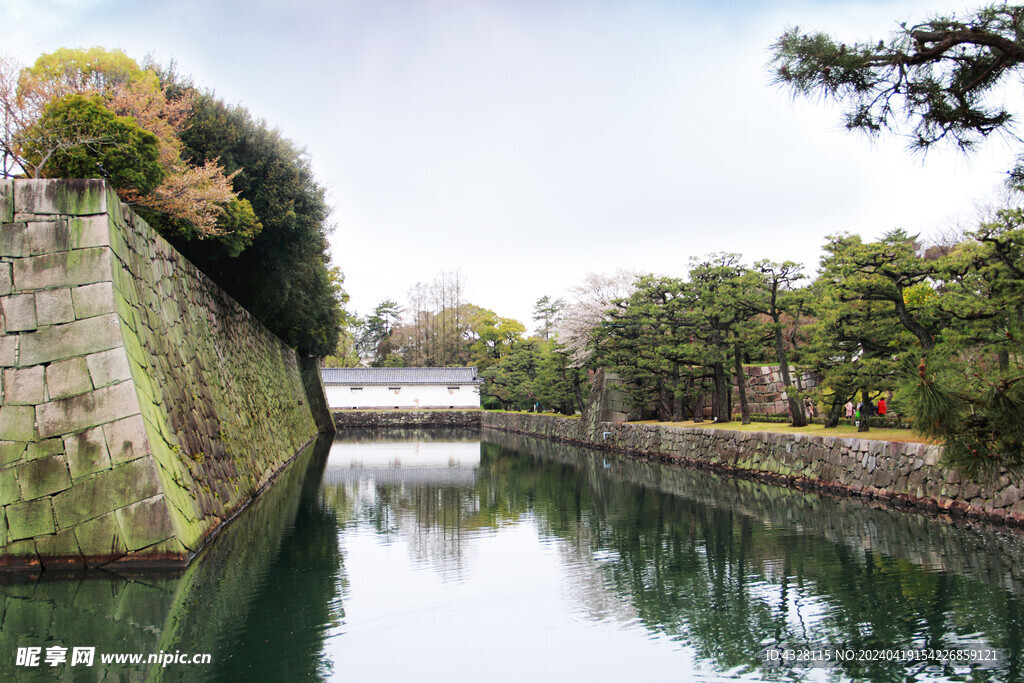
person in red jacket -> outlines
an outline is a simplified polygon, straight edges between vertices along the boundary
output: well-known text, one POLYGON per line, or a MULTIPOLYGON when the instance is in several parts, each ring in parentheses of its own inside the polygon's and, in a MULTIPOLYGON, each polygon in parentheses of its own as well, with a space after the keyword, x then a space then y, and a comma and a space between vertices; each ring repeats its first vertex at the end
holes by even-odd
POLYGON ((886 401, 884 396, 879 399, 878 403, 877 408, 878 415, 884 417, 887 412, 887 406, 886 401))

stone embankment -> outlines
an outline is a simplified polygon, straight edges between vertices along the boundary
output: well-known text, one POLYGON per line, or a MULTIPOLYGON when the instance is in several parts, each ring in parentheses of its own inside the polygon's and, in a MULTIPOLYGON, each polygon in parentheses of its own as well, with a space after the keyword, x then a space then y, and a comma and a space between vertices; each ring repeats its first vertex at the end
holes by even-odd
POLYGON ((548 416, 493 412, 483 413, 483 428, 529 435, 662 460, 803 488, 823 490, 880 501, 888 504, 1024 527, 1024 502, 1021 489, 1005 476, 984 486, 962 479, 956 472, 940 465, 941 447, 929 445, 850 438, 710 429, 670 427, 665 425, 597 422, 548 416))
POLYGON ((74 568, 120 563, 185 564, 215 531, 250 501, 319 431, 304 386, 299 357, 131 212, 102 181, 0 181, 0 365, 3 369, 0 415, 0 568, 74 568))
POLYGON ((424 428, 480 428, 483 411, 477 410, 388 410, 384 411, 362 410, 337 410, 332 412, 335 427, 340 431, 351 429, 378 428, 415 429, 424 428))

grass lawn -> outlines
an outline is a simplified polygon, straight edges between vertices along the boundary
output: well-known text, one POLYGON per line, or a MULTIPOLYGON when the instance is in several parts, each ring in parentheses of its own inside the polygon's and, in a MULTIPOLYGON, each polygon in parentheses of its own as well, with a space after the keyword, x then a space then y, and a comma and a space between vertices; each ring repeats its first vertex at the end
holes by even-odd
POLYGON ((842 425, 827 430, 823 425, 815 424, 799 428, 783 423, 775 423, 753 422, 746 426, 737 421, 719 424, 708 421, 697 423, 691 421, 673 422, 643 421, 634 424, 657 424, 671 426, 697 428, 719 428, 738 431, 784 433, 799 433, 822 436, 850 437, 888 441, 932 444, 936 442, 911 430, 886 428, 872 428, 867 432, 858 432, 856 426, 842 425))

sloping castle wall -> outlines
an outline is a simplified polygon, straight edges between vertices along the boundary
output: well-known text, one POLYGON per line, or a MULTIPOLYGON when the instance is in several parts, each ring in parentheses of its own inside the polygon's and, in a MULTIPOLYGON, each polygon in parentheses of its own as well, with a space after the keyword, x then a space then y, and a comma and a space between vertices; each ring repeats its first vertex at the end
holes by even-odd
POLYGON ((259 492, 319 431, 304 390, 299 357, 124 206, 103 181, 0 180, 0 383, 0 566, 10 568, 62 568, 124 563, 186 564, 209 536, 259 492))

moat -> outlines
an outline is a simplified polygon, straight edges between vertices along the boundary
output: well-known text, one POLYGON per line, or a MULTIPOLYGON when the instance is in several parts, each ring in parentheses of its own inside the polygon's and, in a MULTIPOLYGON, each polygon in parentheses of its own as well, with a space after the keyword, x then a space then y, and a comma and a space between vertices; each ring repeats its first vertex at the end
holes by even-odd
POLYGON ((1024 538, 1017 532, 980 525, 954 525, 913 514, 542 441, 486 431, 350 431, 305 453, 181 573, 120 576, 103 572, 3 577, 0 678, 90 680, 446 680, 465 676, 495 681, 728 680, 1020 680, 1024 657, 1024 538), (765 648, 923 652, 965 648, 993 660, 971 664, 884 661, 770 666, 763 661, 765 648), (101 654, 210 654, 209 663, 138 664, 100 662, 101 654), (95 663, 46 665, 47 651, 58 648, 95 647, 95 663), (39 647, 39 665, 17 664, 16 651, 39 647))

